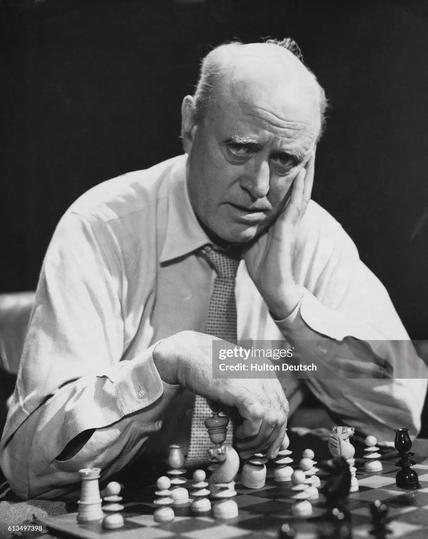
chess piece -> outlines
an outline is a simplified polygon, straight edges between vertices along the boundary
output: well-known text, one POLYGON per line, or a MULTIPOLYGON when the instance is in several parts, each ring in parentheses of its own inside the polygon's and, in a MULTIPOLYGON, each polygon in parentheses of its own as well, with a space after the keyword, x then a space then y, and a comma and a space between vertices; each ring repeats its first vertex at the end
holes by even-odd
POLYGON ((291 497, 294 502, 291 509, 294 516, 299 517, 309 517, 312 513, 312 505, 309 501, 311 494, 310 488, 306 482, 306 477, 303 470, 295 470, 292 475, 292 481, 293 485, 291 489, 293 493, 291 497))
POLYGON ((214 500, 213 505, 213 513, 216 518, 223 519, 232 519, 238 517, 238 507, 236 503, 233 499, 237 494, 234 485, 234 481, 227 483, 211 483, 211 496, 214 500))
POLYGON ((118 482, 116 481, 112 481, 108 483, 103 491, 103 497, 118 496, 120 495, 122 489, 122 485, 118 482))
POLYGON ((169 446, 169 454, 167 462, 171 468, 166 472, 170 478, 171 484, 174 488, 184 485, 186 481, 183 476, 185 475, 186 471, 184 467, 185 460, 181 445, 174 444, 169 446))
POLYGON ((112 530, 122 528, 124 525, 124 519, 121 513, 119 512, 117 513, 110 513, 106 515, 103 519, 102 524, 103 529, 112 530))
POLYGON ((187 489, 183 487, 177 487, 171 490, 171 497, 173 501, 173 505, 176 506, 188 504, 190 501, 189 494, 187 489))
POLYGON ((327 517, 334 520, 334 516, 336 512, 343 513, 347 521, 349 518, 349 512, 346 506, 348 496, 350 491, 351 483, 351 474, 349 465, 344 457, 334 457, 333 459, 322 464, 322 468, 329 473, 330 476, 326 484, 322 490, 326 498, 327 512, 327 517))
POLYGON ((333 457, 342 457, 346 459, 350 469, 351 479, 350 492, 355 492, 359 490, 359 485, 358 480, 356 477, 356 471, 354 455, 355 455, 355 449, 349 440, 356 430, 352 427, 344 426, 334 426, 328 441, 328 448, 333 457))
POLYGON ((285 523, 280 526, 278 534, 278 538, 281 539, 293 539, 296 537, 296 533, 294 529, 287 523, 285 523))
POLYGON ((292 512, 295 517, 307 518, 307 517, 311 516, 313 511, 312 504, 307 500, 301 500, 303 501, 299 501, 292 505, 292 512))
POLYGON ((157 489, 155 493, 156 497, 153 503, 157 505, 168 506, 174 503, 174 499, 170 496, 172 491, 170 489, 171 485, 171 481, 167 476, 162 476, 158 478, 156 485, 157 489))
POLYGON ((215 484, 232 483, 238 473, 240 462, 238 453, 231 445, 225 444, 229 419, 214 409, 212 415, 204 421, 210 438, 215 447, 208 449, 208 454, 211 462, 210 469, 212 472, 210 479, 210 485, 213 484, 215 490, 215 484))
POLYGON ((192 512, 197 513, 195 514, 205 513, 211 510, 211 503, 207 496, 209 496, 210 492, 207 488, 208 484, 205 480, 206 476, 205 470, 194 470, 193 478, 193 482, 191 494, 192 499, 193 499, 191 507, 192 512))
POLYGON ((293 473, 293 468, 290 466, 293 461, 291 457, 292 451, 288 449, 290 441, 286 433, 277 456, 274 461, 274 481, 280 483, 287 482, 291 481, 291 477, 293 473))
POLYGON ((400 466, 401 468, 396 475, 396 485, 400 488, 408 490, 415 490, 421 487, 420 485, 417 473, 411 467, 415 462, 410 458, 415 453, 408 451, 412 448, 412 443, 407 428, 401 428, 396 431, 395 442, 395 449, 399 452, 400 458, 398 462, 397 460, 396 466, 400 466))
POLYGON ((371 435, 365 438, 364 458, 365 460, 364 468, 367 473, 374 473, 381 472, 383 468, 382 464, 380 460, 377 460, 382 456, 379 452, 379 448, 377 445, 377 440, 375 436, 371 435))
MULTIPOLYGON (((123 499, 120 495, 122 487, 118 482, 113 481, 113 482, 108 483, 106 487, 103 492, 104 495, 103 500, 104 504, 102 508, 104 512, 109 514, 116 513, 123 511, 124 507, 121 503, 123 499)), ((113 529, 112 527, 107 529, 113 529)))
POLYGON ((211 495, 215 501, 213 505, 213 512, 215 517, 221 519, 229 519, 236 518, 238 514, 238 507, 236 503, 232 498, 236 496, 236 492, 234 486, 234 479, 238 473, 240 461, 238 454, 232 446, 225 443, 227 434, 227 427, 230 420, 225 416, 220 414, 217 410, 213 410, 211 417, 205 419, 205 425, 208 431, 209 437, 215 447, 208 449, 208 454, 210 458, 211 464, 209 468, 212 472, 209 483, 211 495))
POLYGON ((370 534, 375 536, 378 539, 386 539, 387 535, 391 534, 392 530, 388 526, 388 515, 389 509, 387 505, 383 503, 379 500, 376 500, 370 504, 370 511, 372 518, 373 528, 369 532, 370 534))
POLYGON ((309 485, 314 487, 318 489, 322 483, 317 475, 320 469, 316 467, 317 462, 314 460, 315 454, 311 449, 305 449, 302 454, 302 458, 299 464, 300 469, 304 471, 306 476, 306 480, 305 482, 309 485))
POLYGON ((81 487, 80 499, 78 502, 78 507, 77 522, 88 522, 100 520, 103 518, 103 512, 101 506, 101 500, 98 481, 100 476, 101 468, 86 468, 84 469, 78 470, 82 480, 81 487))
POLYGON ((255 454, 254 456, 245 462, 242 468, 241 473, 241 482, 244 487, 251 489, 259 489, 264 487, 266 482, 266 477, 267 471, 266 466, 267 458, 262 454, 255 454))
POLYGON ((124 526, 124 519, 120 512, 124 510, 124 505, 121 503, 123 499, 120 495, 122 487, 118 482, 110 482, 104 490, 104 496, 103 500, 104 504, 102 508, 105 514, 102 523, 102 527, 109 530, 118 529, 124 526))
POLYGON ((234 481, 239 469, 240 462, 239 455, 233 447, 226 445, 220 447, 212 448, 208 450, 211 462, 210 470, 212 470, 212 474, 209 482, 220 483, 228 483, 234 481))
POLYGON ((163 523, 172 522, 170 521, 174 520, 175 516, 174 510, 170 507, 161 507, 157 509, 156 509, 153 515, 153 517, 156 522, 163 523))
POLYGON ((237 504, 234 499, 226 499, 218 502, 214 504, 213 511, 214 517, 220 519, 224 520, 228 520, 233 519, 238 517, 239 512, 237 504))
POLYGON ((316 474, 319 470, 319 468, 315 467, 313 460, 307 457, 303 457, 299 463, 299 467, 305 474, 305 482, 308 486, 308 499, 314 500, 319 498, 318 489, 320 485, 320 481, 316 474))

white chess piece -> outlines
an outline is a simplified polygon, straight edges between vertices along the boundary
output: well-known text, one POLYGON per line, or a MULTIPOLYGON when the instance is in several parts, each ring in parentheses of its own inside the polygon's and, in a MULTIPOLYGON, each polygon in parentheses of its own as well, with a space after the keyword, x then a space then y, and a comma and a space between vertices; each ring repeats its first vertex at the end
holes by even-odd
POLYGON ((376 436, 370 435, 365 438, 365 442, 364 455, 365 463, 364 468, 367 473, 377 473, 383 470, 383 466, 381 461, 379 460, 381 456, 379 452, 379 448, 377 445, 377 441, 376 436))

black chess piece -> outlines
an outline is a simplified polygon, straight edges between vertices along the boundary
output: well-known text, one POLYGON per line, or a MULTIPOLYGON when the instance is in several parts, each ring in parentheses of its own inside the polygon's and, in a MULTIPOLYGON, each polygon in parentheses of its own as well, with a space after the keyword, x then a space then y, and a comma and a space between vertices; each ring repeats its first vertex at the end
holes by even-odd
POLYGON ((401 428, 396 430, 395 443, 394 445, 400 456, 400 458, 395 465, 401 468, 396 475, 396 485, 400 488, 408 490, 415 490, 421 487, 420 485, 417 473, 410 467, 416 463, 410 458, 415 453, 408 451, 412 448, 412 443, 407 428, 401 428))
POLYGON ((392 531, 387 525, 389 521, 388 516, 389 509, 387 505, 383 503, 379 500, 376 500, 370 504, 370 512, 372 516, 373 528, 368 532, 372 535, 378 539, 386 539, 388 535, 392 533, 392 531))
POLYGON ((287 523, 285 523, 280 526, 278 534, 278 539, 293 539, 296 537, 296 533, 294 529, 287 523))
POLYGON ((331 475, 322 491, 326 497, 327 511, 327 517, 334 522, 350 520, 350 513, 346 505, 348 496, 350 491, 351 481, 351 474, 349 465, 345 458, 341 457, 336 457, 319 465, 331 475))

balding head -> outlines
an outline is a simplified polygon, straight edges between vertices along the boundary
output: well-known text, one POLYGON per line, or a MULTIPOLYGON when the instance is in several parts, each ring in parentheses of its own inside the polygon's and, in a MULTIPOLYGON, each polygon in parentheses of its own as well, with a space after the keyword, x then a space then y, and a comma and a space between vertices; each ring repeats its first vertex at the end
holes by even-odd
MULTIPOLYGON (((265 87, 270 93, 269 100, 275 92, 280 100, 283 92, 290 96, 306 96, 308 101, 312 103, 319 117, 319 126, 318 139, 321 134, 325 120, 326 100, 324 91, 313 74, 302 62, 300 50, 295 42, 290 39, 286 39, 281 42, 272 40, 262 43, 243 44, 238 42, 234 42, 220 46, 211 51, 203 60, 199 79, 194 96, 195 110, 195 120, 198 124, 205 118, 210 104, 217 97, 216 92, 226 98, 228 93, 243 95, 257 87, 260 91, 265 87)), ((233 94, 228 97, 233 98, 233 94)))
POLYGON ((214 49, 205 59, 202 68, 202 76, 195 95, 184 97, 182 108, 182 134, 184 151, 188 154, 187 167, 187 182, 189 197, 195 213, 215 242, 240 243, 250 242, 267 230, 282 212, 292 191, 293 182, 302 170, 311 168, 321 129, 324 105, 321 90, 314 76, 292 52, 276 44, 264 43, 244 45, 234 43, 214 49))

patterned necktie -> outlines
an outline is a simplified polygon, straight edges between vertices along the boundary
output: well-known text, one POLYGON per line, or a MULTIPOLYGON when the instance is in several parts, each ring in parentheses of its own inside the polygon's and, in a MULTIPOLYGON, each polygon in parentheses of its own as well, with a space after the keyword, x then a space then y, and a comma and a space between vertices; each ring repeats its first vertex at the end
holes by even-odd
MULTIPOLYGON (((200 253, 214 269, 216 273, 213 290, 210 300, 207 320, 205 326, 205 332, 230 342, 237 342, 237 317, 235 295, 235 277, 240 260, 238 256, 227 254, 223 251, 216 250, 208 245, 201 248, 200 253)), ((196 394, 192 418, 190 442, 186 463, 189 467, 203 464, 207 459, 207 449, 212 445, 204 423, 205 419, 211 415, 212 411, 204 397, 196 394)), ((233 430, 232 423, 229 422, 225 443, 232 444, 233 430)))

